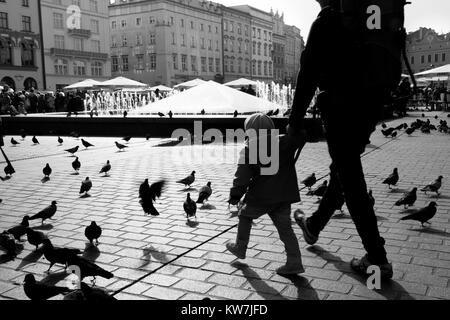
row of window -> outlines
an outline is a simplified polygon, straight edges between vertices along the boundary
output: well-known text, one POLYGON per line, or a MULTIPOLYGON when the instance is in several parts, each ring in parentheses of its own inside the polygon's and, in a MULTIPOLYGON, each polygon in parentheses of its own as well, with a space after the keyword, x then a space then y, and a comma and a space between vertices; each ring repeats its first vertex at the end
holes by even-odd
MULTIPOLYGON (((0 39, 0 65, 17 65, 17 61, 14 61, 13 48, 11 41, 3 39, 0 39)), ((21 51, 21 66, 28 67, 35 66, 35 51, 34 44, 30 42, 25 43, 21 43, 20 47, 21 51)))
MULTIPOLYGON (((267 61, 252 61, 252 76, 272 76, 272 63, 267 61)), ((226 72, 235 73, 235 59, 225 59, 224 64, 224 71, 226 72)), ((242 73, 243 68, 243 64, 242 60, 238 60, 237 65, 237 72, 242 73)), ((249 62, 245 60, 245 73, 248 74, 249 72, 249 62)))
MULTIPOLYGON (((434 54, 434 62, 446 62, 447 57, 445 52, 441 54, 434 54), (441 58, 441 61, 439 61, 439 58, 441 58)), ((427 63, 432 63, 432 56, 430 53, 427 57, 427 63)), ((419 63, 424 64, 425 62, 425 55, 421 55, 420 60, 421 62, 419 63)), ((414 65, 415 63, 415 57, 413 56, 411 56, 411 64, 414 65)))
MULTIPOLYGON (((29 7, 29 0, 22 0, 22 6, 25 7, 29 7)), ((4 0, 0 0, 0 2, 6 3, 8 1, 4 0)))
MULTIPOLYGON (((219 27, 217 26, 206 25, 202 23, 198 23, 199 25, 199 31, 213 33, 213 30, 217 35, 219 32, 219 27)), ((123 19, 119 21, 111 21, 111 30, 117 30, 119 26, 123 29, 127 28, 128 20, 123 19)), ((142 17, 138 17, 134 20, 136 28, 143 25, 144 21, 142 17)), ((155 16, 149 16, 147 21, 151 26, 157 23, 155 16)), ((196 25, 194 21, 190 21, 190 30, 196 30, 196 25)), ((168 24, 172 26, 175 24, 174 18, 170 17, 168 24)), ((180 27, 185 28, 185 20, 180 18, 180 27)))
MULTIPOLYGON (((91 12, 95 12, 95 13, 99 12, 98 9, 98 0, 89 0, 89 6, 88 8, 82 7, 81 3, 86 3, 86 1, 77 0, 73 0, 71 1, 72 5, 76 5, 77 6, 81 8, 79 9, 85 9, 90 11, 91 12)), ((62 5, 62 0, 53 0, 53 3, 58 5, 62 5)))
MULTIPOLYGON (((22 15, 22 31, 25 32, 31 32, 32 30, 31 17, 22 15)), ((4 12, 0 12, 0 29, 9 29, 9 22, 8 13, 4 12)), ((0 2, 4 2, 5 1, 0 1, 0 2)))
MULTIPOLYGON (((69 75, 69 64, 68 60, 64 59, 56 59, 54 62, 54 71, 56 75, 69 75)), ((72 64, 72 75, 77 76, 87 76, 87 64, 82 61, 74 61, 72 64)), ((103 63, 96 61, 90 63, 90 72, 91 70, 90 76, 98 77, 102 77, 104 73, 103 70, 103 63)))
MULTIPOLYGON (((66 28, 65 23, 64 14, 55 12, 53 14, 53 23, 54 29, 62 30, 66 28)), ((90 28, 89 30, 94 34, 99 34, 100 32, 100 28, 99 21, 91 18, 90 23, 90 28)), ((80 17, 80 25, 83 25, 83 17, 80 17)))
MULTIPOLYGON (((97 52, 101 52, 101 44, 100 40, 90 40, 90 49, 85 47, 85 41, 88 41, 81 38, 72 38, 72 49, 78 51, 85 51, 85 49, 89 49, 86 51, 97 52)), ((54 35, 54 38, 55 48, 60 49, 66 49, 66 45, 65 36, 61 35, 54 35)))
POLYGON ((229 33, 234 33, 236 29, 236 31, 238 35, 242 35, 242 31, 244 28, 244 34, 245 36, 249 36, 249 25, 245 25, 243 29, 241 23, 237 23, 237 27, 235 29, 234 22, 232 21, 228 21, 224 19, 223 22, 224 31, 231 32, 229 33))

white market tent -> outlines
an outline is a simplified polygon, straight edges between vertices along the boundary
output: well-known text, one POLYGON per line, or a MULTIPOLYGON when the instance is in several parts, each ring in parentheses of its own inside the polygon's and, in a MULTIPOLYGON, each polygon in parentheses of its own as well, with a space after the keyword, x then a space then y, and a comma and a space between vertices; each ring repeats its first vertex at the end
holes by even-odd
POLYGON ((99 87, 116 88, 120 89, 121 88, 131 88, 148 87, 148 85, 140 82, 123 77, 118 77, 104 82, 97 86, 99 87))
POLYGON ((447 76, 447 80, 450 75, 450 64, 433 69, 429 70, 415 74, 415 76, 419 77, 424 76, 447 76))
POLYGON ((205 83, 207 82, 201 79, 194 79, 174 86, 174 89, 189 89, 205 83))
POLYGON ((156 102, 134 111, 134 113, 153 114, 160 112, 167 114, 170 111, 175 114, 199 114, 203 108, 207 114, 233 114, 236 110, 242 114, 249 114, 258 112, 262 112, 279 109, 281 107, 276 104, 268 101, 236 90, 213 81, 210 81, 196 87, 178 94, 156 102))
POLYGON ((91 79, 86 79, 86 80, 79 82, 73 84, 65 87, 64 89, 68 90, 83 89, 90 89, 101 84, 101 82, 91 79))
POLYGON ((250 85, 256 87, 257 83, 256 81, 251 80, 243 78, 241 78, 227 83, 225 84, 226 86, 235 87, 247 87, 250 85))
POLYGON ((158 89, 163 92, 173 91, 173 89, 163 85, 160 85, 150 88, 151 91, 156 91, 158 89))

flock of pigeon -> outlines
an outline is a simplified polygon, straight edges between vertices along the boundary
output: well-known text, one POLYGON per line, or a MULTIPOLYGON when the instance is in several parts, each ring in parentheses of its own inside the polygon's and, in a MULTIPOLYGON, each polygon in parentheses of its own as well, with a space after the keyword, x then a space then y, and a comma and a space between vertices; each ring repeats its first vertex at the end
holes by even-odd
MULTIPOLYGON (((57 211, 57 202, 53 201, 51 205, 34 215, 23 217, 21 223, 7 230, 0 234, 0 248, 4 249, 9 257, 15 258, 18 250, 17 242, 22 242, 22 237, 26 236, 29 243, 36 247, 36 252, 42 246, 44 257, 50 263, 48 271, 56 264, 64 265, 66 271, 69 266, 76 266, 80 268, 81 276, 79 288, 74 290, 66 287, 59 287, 36 281, 34 274, 26 274, 24 282, 24 293, 32 300, 46 300, 59 294, 65 294, 64 299, 75 300, 108 300, 114 298, 100 288, 95 288, 95 277, 102 277, 108 279, 115 277, 112 273, 81 256, 82 252, 78 249, 59 247, 54 246, 47 235, 30 227, 30 221, 41 220, 42 226, 45 221, 54 217, 57 211), (92 287, 81 281, 88 277, 93 277, 93 283, 92 287)), ((149 185, 148 178, 139 186, 139 193, 140 203, 145 214, 158 217, 158 212, 154 205, 155 200, 160 197, 167 181, 163 180, 149 185)), ((211 181, 205 186, 200 188, 197 201, 192 200, 191 194, 187 192, 186 201, 182 204, 189 224, 191 218, 197 219, 197 204, 205 205, 212 194, 211 181)), ((102 229, 94 220, 85 230, 85 235, 91 246, 96 246, 102 233, 102 229)), ((89 196, 88 192, 92 189, 93 183, 88 176, 82 183, 79 194, 83 197, 89 196)), ((196 179, 194 170, 190 175, 176 182, 185 186, 185 190, 189 190, 196 179)), ((16 172, 9 160, 4 171, 9 179, 16 172)), ((109 159, 98 173, 108 175, 112 168, 109 159)), ((82 164, 77 156, 71 165, 78 175, 82 164)), ((48 163, 43 169, 44 179, 50 179, 52 169, 48 163)), ((95 146, 81 138, 82 145, 87 149, 95 146)), ((79 146, 64 151, 74 155, 78 152, 79 146)), ((117 147, 121 150, 129 147, 116 142, 117 147)), ((17 146, 19 143, 12 137, 11 142, 12 146, 17 146)), ((32 139, 34 144, 40 144, 35 135, 32 139)), ((62 138, 58 136, 58 142, 61 146, 64 142, 62 138)), ((129 142, 132 137, 124 137, 124 141, 129 142)), ((22 139, 25 140, 26 135, 22 133, 22 139)), ((80 135, 72 134, 76 139, 80 135)))

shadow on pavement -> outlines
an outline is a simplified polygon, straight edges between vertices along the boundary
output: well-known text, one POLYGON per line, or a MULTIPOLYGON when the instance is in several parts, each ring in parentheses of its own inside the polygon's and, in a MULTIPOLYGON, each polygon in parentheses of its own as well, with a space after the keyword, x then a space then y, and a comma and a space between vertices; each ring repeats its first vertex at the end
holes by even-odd
POLYGON ((43 253, 43 249, 42 247, 32 252, 25 257, 23 259, 20 264, 16 269, 16 271, 22 269, 26 266, 28 265, 36 262, 42 257, 43 253))
POLYGON ((86 243, 85 249, 83 253, 83 258, 87 259, 93 262, 95 262, 98 257, 99 257, 101 252, 100 251, 98 247, 90 243, 86 243))
POLYGON ((53 229, 53 225, 51 224, 45 224, 43 225, 38 226, 31 228, 34 230, 41 230, 48 231, 53 229))
POLYGON ((205 204, 203 205, 198 209, 201 210, 213 210, 217 208, 213 205, 209 204, 205 204))
POLYGON ((65 271, 62 271, 60 272, 49 274, 43 279, 39 282, 49 285, 55 285, 59 282, 65 279, 65 278, 70 274, 65 271))
POLYGON ((200 223, 197 221, 187 220, 186 225, 192 228, 194 228, 198 227, 200 223))
MULTIPOLYGON (((335 266, 337 270, 358 281, 366 287, 367 278, 360 275, 352 271, 350 266, 348 262, 343 261, 340 257, 336 256, 319 246, 315 245, 307 248, 307 250, 317 255, 321 258, 327 261, 335 266)), ((408 300, 416 300, 399 284, 393 280, 382 280, 381 290, 372 290, 389 300, 397 300, 401 299, 408 300)))
POLYGON ((158 261, 164 264, 170 261, 168 258, 166 253, 158 250, 152 246, 148 247, 143 249, 143 255, 142 259, 146 261, 139 267, 142 268, 147 266, 151 263, 152 257, 158 261))
POLYGON ((450 237, 450 233, 446 232, 446 231, 433 228, 429 227, 431 228, 410 229, 408 230, 412 231, 416 231, 422 233, 438 235, 440 236, 447 237, 447 238, 450 237))

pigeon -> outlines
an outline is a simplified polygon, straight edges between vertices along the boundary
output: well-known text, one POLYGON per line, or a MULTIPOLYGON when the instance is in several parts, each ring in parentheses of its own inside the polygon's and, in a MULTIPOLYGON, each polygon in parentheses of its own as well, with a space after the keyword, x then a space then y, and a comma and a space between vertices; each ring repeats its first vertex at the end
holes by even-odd
POLYGON ((276 109, 273 114, 273 116, 278 116, 280 112, 280 110, 278 109, 276 109))
POLYGON ((47 163, 45 167, 44 166, 43 171, 44 177, 48 178, 51 175, 52 171, 52 170, 48 163, 47 163))
POLYGON ((392 135, 392 133, 396 130, 393 128, 387 128, 389 129, 381 130, 383 135, 386 137, 388 137, 392 135))
POLYGON ((15 169, 14 168, 10 162, 9 161, 7 165, 4 169, 4 173, 5 171, 6 176, 11 176, 15 173, 15 169))
POLYGON ((104 173, 106 177, 108 174, 108 173, 111 169, 111 165, 109 159, 107 162, 102 168, 99 173, 100 174, 104 173))
POLYGON ((58 141, 59 145, 62 145, 64 141, 61 137, 58 137, 58 141))
POLYGON ((401 131, 400 130, 404 129, 404 124, 402 124, 398 126, 394 129, 397 131, 401 131))
POLYGON ((37 136, 33 136, 32 141, 34 144, 39 144, 39 142, 37 138, 35 137, 37 136))
POLYGON ((387 126, 384 122, 382 125, 383 130, 384 129, 388 128, 387 127, 387 126))
POLYGON ((16 146, 20 144, 21 143, 17 142, 14 138, 11 138, 11 144, 14 146, 16 146))
POLYGON ((204 109, 201 110, 201 115, 205 115, 206 113, 204 109))
POLYGON ((20 224, 9 229, 9 230, 6 231, 13 236, 16 240, 21 241, 21 237, 25 235, 26 234, 29 227, 29 220, 30 220, 29 216, 25 216, 22 220, 21 224, 20 224))
POLYGON ((165 184, 164 180, 157 182, 149 186, 147 178, 139 189, 139 196, 141 199, 140 203, 144 211, 147 215, 158 216, 160 215, 154 206, 153 203, 157 198, 161 197, 162 190, 165 184))
POLYGON ((417 198, 416 191, 417 193, 417 188, 413 188, 410 192, 405 193, 403 197, 395 203, 395 206, 399 206, 404 205, 405 209, 406 208, 409 206, 413 206, 417 198))
POLYGON ((27 136, 25 130, 23 129, 21 129, 21 134, 22 140, 25 140, 26 136, 27 136))
POLYGON ((54 247, 50 240, 51 239, 44 239, 43 241, 44 257, 51 263, 47 272, 49 272, 52 266, 57 263, 65 265, 66 269, 70 265, 68 261, 82 253, 79 249, 65 248, 54 247))
POLYGON ((128 112, 126 111, 123 112, 123 116, 125 119, 128 115, 128 112))
POLYGON ((178 181, 177 182, 177 183, 185 185, 190 187, 195 181, 195 176, 196 172, 194 170, 190 175, 185 178, 178 181))
POLYGON ((439 176, 436 180, 428 185, 422 189, 420 190, 426 193, 425 194, 428 192, 435 192, 439 197, 439 189, 440 189, 442 185, 442 181, 443 177, 441 176, 439 176))
POLYGON ((44 301, 48 299, 56 296, 60 294, 65 294, 70 292, 70 289, 65 287, 54 286, 43 283, 36 282, 35 278, 33 274, 26 274, 24 282, 24 291, 26 295, 30 300, 37 301, 44 301))
POLYGON ((90 191, 92 187, 92 183, 88 176, 85 180, 85 181, 82 182, 79 194, 83 194, 83 193, 87 195, 89 191, 90 191))
POLYGON ((75 255, 71 255, 68 259, 68 264, 76 266, 80 268, 81 275, 81 280, 87 277, 94 277, 94 280, 98 276, 106 279, 110 279, 114 277, 114 276, 111 272, 107 271, 94 263, 82 257, 75 255))
POLYGON ((165 114, 164 114, 160 112, 158 112, 158 115, 161 117, 165 117, 165 114))
POLYGON ((168 114, 170 119, 174 118, 173 117, 173 115, 172 111, 168 111, 170 112, 168 114))
POLYGON ((236 117, 237 119, 237 117, 239 114, 237 110, 236 109, 233 115, 235 119, 236 117))
POLYGON ((428 127, 422 127, 421 130, 422 133, 426 134, 430 134, 431 132, 430 128, 428 127))
POLYGON ((270 110, 269 113, 268 111, 266 115, 270 117, 273 116, 273 110, 270 110))
POLYGON ((91 109, 89 114, 91 119, 92 118, 94 117, 94 111, 95 110, 91 109))
POLYGON ((146 140, 149 141, 151 137, 151 135, 150 134, 146 134, 146 140))
POLYGON ((372 190, 369 190, 368 194, 371 206, 374 207, 375 203, 375 197, 374 199, 372 190))
POLYGON ((397 131, 394 131, 391 135, 392 138, 396 138, 397 136, 397 131))
POLYGON ((79 147, 80 146, 76 146, 76 147, 70 149, 64 150, 67 152, 72 154, 73 156, 77 151, 78 153, 79 147))
POLYGON ((434 118, 437 120, 438 118, 437 114, 434 118))
POLYGON ((420 209, 411 214, 400 219, 400 220, 404 221, 409 220, 419 221, 422 225, 423 228, 424 223, 432 224, 428 222, 434 217, 437 211, 437 206, 436 202, 430 202, 428 206, 420 209))
POLYGON ((286 117, 290 116, 292 112, 291 108, 290 110, 289 108, 284 114, 283 112, 283 116, 286 117))
POLYGON ((4 232, 0 234, 0 246, 5 252, 6 250, 7 255, 12 257, 16 257, 16 244, 15 239, 13 235, 6 231, 4 231, 4 232))
POLYGON ((84 147, 87 149, 90 147, 94 147, 94 145, 93 145, 87 141, 83 139, 81 139, 81 141, 84 147))
POLYGON ((409 135, 410 135, 415 132, 416 129, 412 127, 405 130, 405 132, 409 135))
POLYGON ((316 178, 315 173, 312 173, 311 175, 301 182, 310 190, 311 190, 311 187, 317 182, 316 178))
POLYGON ((399 179, 398 169, 396 168, 394 168, 393 173, 388 176, 388 177, 381 183, 389 185, 388 186, 390 190, 392 185, 394 186, 398 183, 399 179))
POLYGON ((126 141, 128 144, 132 138, 131 136, 126 136, 128 137, 124 137, 122 140, 126 141))
POLYGON ((196 205, 195 201, 192 200, 190 196, 190 193, 188 193, 187 196, 187 198, 183 205, 184 210, 186 214, 188 220, 190 219, 188 218, 194 217, 196 218, 197 205, 196 205))
POLYGON ((97 302, 106 301, 116 301, 117 299, 110 295, 105 291, 97 287, 91 287, 87 284, 81 281, 81 288, 70 293, 64 296, 63 300, 82 301, 99 301, 97 302))
POLYGON ((208 182, 206 186, 202 187, 199 192, 199 196, 197 201, 195 203, 202 204, 206 201, 208 201, 209 197, 212 195, 211 182, 208 182))
POLYGON ((56 201, 52 201, 51 205, 41 211, 35 215, 34 215, 28 219, 31 221, 32 220, 42 219, 42 224, 43 224, 45 220, 50 219, 54 216, 57 210, 57 205, 56 207, 57 202, 56 201))
POLYGON ((98 226, 94 220, 90 225, 86 227, 85 231, 85 235, 88 240, 89 240, 91 244, 93 244, 93 240, 96 240, 96 244, 98 245, 98 238, 100 238, 102 231, 101 227, 98 226))
POLYGON ((425 117, 425 115, 426 114, 422 113, 422 117, 425 117))
POLYGON ((44 240, 47 239, 47 238, 44 233, 37 231, 34 230, 30 228, 28 228, 27 233, 27 239, 30 244, 36 247, 36 251, 38 250, 38 246, 43 243, 44 240))
POLYGON ((308 192, 307 195, 311 195, 319 197, 323 197, 327 189, 328 185, 328 181, 326 179, 321 185, 314 190, 308 192))
POLYGON ((79 169, 80 171, 81 166, 81 162, 80 162, 78 157, 72 162, 72 166, 74 170, 78 173, 79 169))
POLYGON ((115 142, 116 145, 119 150, 120 151, 121 151, 126 148, 128 148, 128 146, 123 145, 117 142, 115 142))

